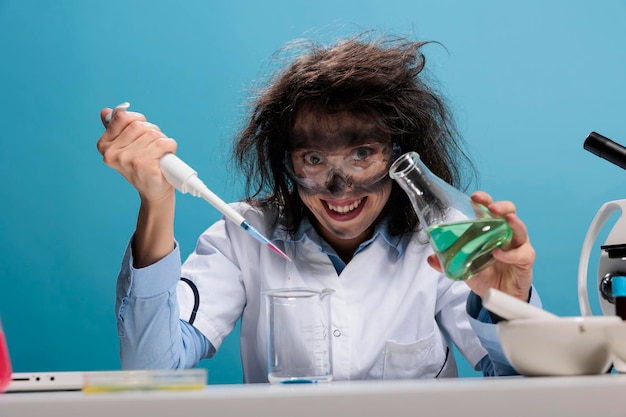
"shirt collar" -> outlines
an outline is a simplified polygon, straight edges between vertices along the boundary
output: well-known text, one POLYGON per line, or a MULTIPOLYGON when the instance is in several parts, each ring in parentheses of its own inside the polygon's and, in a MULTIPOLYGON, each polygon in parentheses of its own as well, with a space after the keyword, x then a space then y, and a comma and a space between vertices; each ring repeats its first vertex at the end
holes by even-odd
MULTIPOLYGON (((303 241, 306 236, 323 251, 327 253, 334 252, 330 246, 316 231, 305 215, 293 236, 292 236, 280 227, 276 228, 272 236, 273 239, 280 240, 287 242, 298 242, 303 241)), ((388 219, 386 218, 376 226, 372 237, 359 245, 355 253, 355 255, 368 246, 377 239, 380 238, 390 247, 396 252, 397 258, 402 256, 410 239, 410 235, 400 236, 390 235, 388 219)))

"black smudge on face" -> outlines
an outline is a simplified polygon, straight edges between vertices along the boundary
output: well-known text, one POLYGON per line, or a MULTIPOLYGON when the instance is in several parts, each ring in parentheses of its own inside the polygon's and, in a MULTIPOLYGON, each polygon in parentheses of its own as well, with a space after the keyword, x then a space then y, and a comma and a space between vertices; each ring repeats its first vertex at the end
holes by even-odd
POLYGON ((383 129, 371 118, 343 111, 335 113, 322 113, 311 111, 301 110, 295 119, 290 140, 290 149, 303 148, 308 148, 320 150, 330 150, 345 149, 368 143, 390 143, 391 135, 383 129))
POLYGON ((335 198, 341 196, 345 198, 351 198, 360 196, 366 194, 382 194, 385 190, 388 183, 392 181, 388 176, 377 182, 364 187, 357 184, 356 186, 352 186, 349 181, 338 175, 334 175, 325 190, 314 190, 298 185, 298 193, 309 195, 309 196, 318 194, 321 198, 324 195, 335 198))

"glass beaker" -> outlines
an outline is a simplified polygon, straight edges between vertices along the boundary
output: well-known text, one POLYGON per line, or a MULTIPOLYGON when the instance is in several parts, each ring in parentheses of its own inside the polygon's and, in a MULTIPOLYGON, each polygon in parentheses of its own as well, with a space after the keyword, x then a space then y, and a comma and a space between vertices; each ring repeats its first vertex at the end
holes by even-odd
POLYGON ((12 376, 12 369, 6 339, 3 330, 2 325, 0 320, 0 392, 4 392, 10 383, 12 376))
POLYGON ((268 379, 270 383, 307 383, 328 382, 332 380, 332 342, 330 337, 331 327, 331 306, 330 299, 335 290, 327 289, 319 291, 307 288, 294 288, 292 289, 278 289, 265 292, 267 321, 267 341, 268 379))
POLYGON ((412 204, 447 277, 453 280, 466 280, 494 262, 491 253, 495 248, 507 245, 512 237, 512 231, 506 220, 493 214, 484 206, 476 203, 468 196, 436 176, 425 166, 416 152, 409 152, 398 158, 390 167, 389 174, 407 194, 412 204))

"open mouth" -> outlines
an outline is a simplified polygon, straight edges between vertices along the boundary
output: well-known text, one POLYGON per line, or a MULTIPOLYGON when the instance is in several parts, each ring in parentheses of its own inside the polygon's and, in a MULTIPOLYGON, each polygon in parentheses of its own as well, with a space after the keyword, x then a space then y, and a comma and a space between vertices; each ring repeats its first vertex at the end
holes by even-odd
POLYGON ((349 201, 341 202, 322 200, 327 212, 330 217, 336 220, 350 220, 356 217, 362 210, 367 197, 361 197, 361 198, 349 201))
POLYGON ((328 208, 333 211, 342 214, 346 214, 358 208, 363 201, 363 197, 349 204, 343 205, 332 205, 331 203, 327 202, 326 203, 328 208))

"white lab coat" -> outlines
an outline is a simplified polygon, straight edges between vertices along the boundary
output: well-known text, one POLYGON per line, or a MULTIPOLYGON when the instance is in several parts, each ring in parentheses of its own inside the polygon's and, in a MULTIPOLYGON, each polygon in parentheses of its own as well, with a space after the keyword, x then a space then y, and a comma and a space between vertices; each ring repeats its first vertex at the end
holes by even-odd
MULTIPOLYGON (((423 233, 416 234, 396 247, 379 235, 366 247, 355 255, 339 276, 329 258, 307 233, 295 242, 275 225, 276 213, 272 211, 263 212, 244 204, 235 204, 237 210, 292 258, 293 263, 285 260, 247 235, 241 228, 229 221, 222 220, 213 225, 200 236, 195 250, 182 265, 182 276, 192 282, 182 281, 176 286, 181 319, 189 321, 193 315, 193 325, 203 333, 217 350, 241 317, 241 355, 245 382, 267 382, 265 301, 261 295, 263 291, 280 288, 309 287, 319 290, 329 288, 336 290, 331 299, 332 353, 334 380, 427 378, 457 375, 450 343, 454 343, 472 366, 487 354, 472 329, 466 312, 466 304, 469 288, 462 282, 454 282, 431 268, 425 259, 433 252, 423 233)), ((320 239, 313 233, 313 239, 320 239)))

